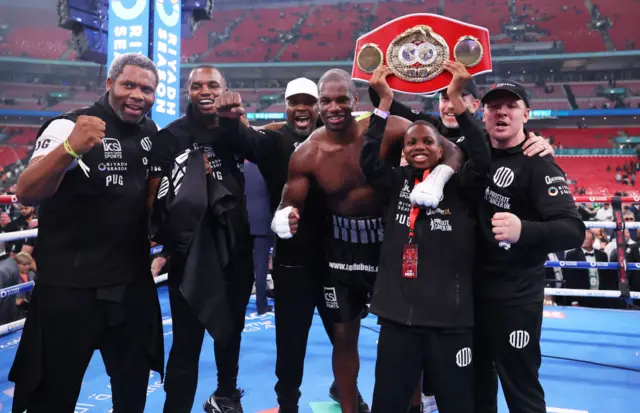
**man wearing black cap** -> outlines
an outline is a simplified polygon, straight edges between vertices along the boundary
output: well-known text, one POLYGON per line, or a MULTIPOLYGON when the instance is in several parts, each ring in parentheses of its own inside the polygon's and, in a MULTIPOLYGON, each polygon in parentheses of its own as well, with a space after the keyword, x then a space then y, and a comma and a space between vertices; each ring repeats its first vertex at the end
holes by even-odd
POLYGON ((475 282, 475 393, 477 413, 497 413, 497 377, 499 376, 510 411, 521 413, 546 413, 544 393, 539 381, 538 372, 541 362, 540 339, 544 290, 544 265, 547 253, 580 247, 585 229, 562 171, 550 156, 538 157, 525 156, 523 150, 528 135, 524 127, 530 115, 529 101, 524 88, 518 83, 508 80, 492 85, 482 98, 485 128, 492 147, 492 167, 485 183, 484 199, 478 206, 478 243, 475 282))

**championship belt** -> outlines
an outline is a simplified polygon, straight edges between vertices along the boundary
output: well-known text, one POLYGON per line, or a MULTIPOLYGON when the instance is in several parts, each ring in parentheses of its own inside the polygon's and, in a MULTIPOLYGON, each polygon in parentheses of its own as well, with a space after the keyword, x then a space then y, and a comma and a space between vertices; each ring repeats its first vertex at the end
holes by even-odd
POLYGON ((445 60, 455 60, 465 65, 470 74, 475 75, 492 71, 489 33, 488 29, 434 14, 412 14, 392 20, 357 39, 355 55, 351 78, 365 81, 369 81, 374 70, 381 64, 386 64, 394 75, 387 78, 389 86, 395 91, 416 94, 430 94, 447 88, 452 79, 452 75, 442 67, 445 60))

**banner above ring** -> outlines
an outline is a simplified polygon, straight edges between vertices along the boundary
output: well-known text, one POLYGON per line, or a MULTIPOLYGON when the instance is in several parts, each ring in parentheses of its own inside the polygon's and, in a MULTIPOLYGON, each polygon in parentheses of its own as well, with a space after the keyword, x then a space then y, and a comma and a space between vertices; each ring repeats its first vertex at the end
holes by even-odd
POLYGON ((381 64, 386 64, 394 74, 386 79, 394 91, 416 94, 430 94, 447 88, 453 76, 442 68, 445 60, 455 60, 464 64, 472 75, 491 72, 492 68, 489 33, 488 29, 438 15, 424 13, 408 15, 392 20, 357 39, 352 74, 353 79, 369 81, 374 70, 381 64))

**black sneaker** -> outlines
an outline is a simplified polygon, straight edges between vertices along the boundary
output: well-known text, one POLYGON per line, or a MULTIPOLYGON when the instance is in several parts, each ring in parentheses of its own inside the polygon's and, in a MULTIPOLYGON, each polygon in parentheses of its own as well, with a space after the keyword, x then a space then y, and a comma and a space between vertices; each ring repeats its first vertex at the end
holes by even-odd
MULTIPOLYGON (((370 413, 369 407, 364 401, 358 389, 358 413, 370 413)), ((329 391, 329 397, 336 402, 340 403, 337 386, 335 380, 331 384, 329 391)))
POLYGON ((214 392, 207 401, 205 401, 203 408, 206 413, 243 413, 243 410, 240 401, 244 394, 244 391, 238 389, 229 397, 222 397, 216 396, 214 392))

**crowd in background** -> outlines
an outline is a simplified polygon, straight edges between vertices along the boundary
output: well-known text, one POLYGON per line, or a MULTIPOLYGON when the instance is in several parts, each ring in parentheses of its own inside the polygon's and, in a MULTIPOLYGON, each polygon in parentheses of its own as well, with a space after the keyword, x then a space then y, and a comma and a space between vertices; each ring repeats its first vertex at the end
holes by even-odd
MULTIPOLYGON (((565 268, 546 268, 546 287, 591 290, 619 290, 619 270, 603 269, 597 263, 618 262, 617 237, 617 230, 609 228, 589 228, 585 233, 585 238, 581 248, 549 254, 548 260, 570 262, 585 261, 596 264, 591 268, 587 269, 565 268)), ((600 308, 631 309, 640 309, 640 300, 634 300, 632 304, 628 305, 622 301, 608 298, 547 296, 546 305, 568 305, 600 308)), ((614 212, 610 203, 578 203, 577 208, 583 220, 604 223, 614 222, 614 212)), ((640 262, 640 228, 625 228, 623 233, 626 244, 625 255, 627 262, 633 263, 640 262)), ((625 226, 635 222, 640 222, 640 203, 622 204, 625 226)), ((626 272, 632 291, 640 291, 640 272, 631 270, 626 272)))

